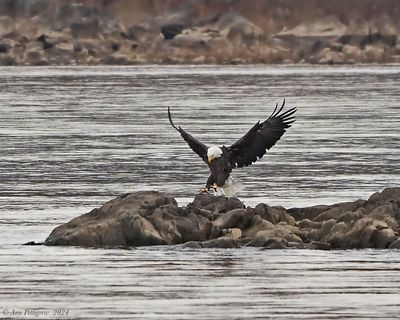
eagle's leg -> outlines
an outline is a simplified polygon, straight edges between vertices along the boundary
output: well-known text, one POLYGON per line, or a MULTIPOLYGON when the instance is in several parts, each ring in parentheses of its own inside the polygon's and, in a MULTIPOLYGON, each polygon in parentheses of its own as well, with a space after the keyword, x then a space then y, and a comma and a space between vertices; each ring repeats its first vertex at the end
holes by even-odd
POLYGON ((210 175, 208 179, 205 187, 201 189, 200 188, 200 193, 208 193, 212 188, 214 192, 218 189, 216 188, 218 188, 214 178, 213 175, 210 175))

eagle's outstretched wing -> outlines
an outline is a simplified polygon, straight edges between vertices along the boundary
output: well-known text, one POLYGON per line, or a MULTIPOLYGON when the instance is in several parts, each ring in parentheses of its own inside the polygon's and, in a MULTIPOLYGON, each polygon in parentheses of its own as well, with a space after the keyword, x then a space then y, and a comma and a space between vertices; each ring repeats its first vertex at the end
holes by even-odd
POLYGON ((281 112, 285 104, 285 99, 278 110, 278 103, 275 108, 275 109, 269 118, 263 122, 258 121, 245 135, 231 146, 227 148, 231 155, 231 162, 233 166, 241 167, 249 165, 256 161, 260 158, 276 143, 295 120, 294 113, 296 112, 296 108, 292 108, 282 113, 281 112))
POLYGON ((196 153, 207 163, 207 151, 208 147, 204 144, 195 138, 180 127, 176 127, 173 122, 171 117, 170 108, 169 106, 168 109, 168 115, 170 123, 172 126, 174 128, 179 132, 183 138, 189 145, 192 150, 196 153))

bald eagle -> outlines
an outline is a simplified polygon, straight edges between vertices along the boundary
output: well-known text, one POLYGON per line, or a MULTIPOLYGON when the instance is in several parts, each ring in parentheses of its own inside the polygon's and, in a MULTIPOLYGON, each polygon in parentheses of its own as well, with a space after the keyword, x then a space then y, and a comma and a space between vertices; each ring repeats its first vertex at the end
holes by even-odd
POLYGON ((285 103, 285 99, 279 108, 277 103, 275 108, 269 118, 262 122, 258 121, 244 136, 230 146, 208 146, 202 143, 180 127, 176 127, 172 120, 170 109, 168 106, 168 115, 170 124, 178 131, 193 151, 201 157, 209 166, 211 173, 206 183, 206 187, 200 190, 207 193, 211 188, 215 191, 223 187, 230 178, 232 169, 248 166, 255 162, 259 159, 276 143, 295 120, 295 116, 296 108, 292 108, 282 113, 285 103))

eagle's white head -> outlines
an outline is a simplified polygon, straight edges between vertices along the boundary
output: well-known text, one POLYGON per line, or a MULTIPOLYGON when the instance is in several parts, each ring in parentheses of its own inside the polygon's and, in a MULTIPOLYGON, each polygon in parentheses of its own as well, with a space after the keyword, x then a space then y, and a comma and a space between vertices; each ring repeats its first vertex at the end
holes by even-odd
POLYGON ((221 148, 217 146, 212 146, 207 149, 207 153, 208 163, 211 163, 211 161, 222 156, 223 152, 221 148))

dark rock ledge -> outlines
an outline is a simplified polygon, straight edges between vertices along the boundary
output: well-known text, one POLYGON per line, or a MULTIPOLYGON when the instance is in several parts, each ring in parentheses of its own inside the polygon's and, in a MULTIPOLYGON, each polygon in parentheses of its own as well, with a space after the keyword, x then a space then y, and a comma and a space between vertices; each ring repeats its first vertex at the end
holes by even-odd
POLYGON ((260 204, 253 208, 247 207, 237 198, 216 197, 206 194, 200 194, 195 197, 194 201, 185 207, 178 207, 177 202, 168 194, 152 191, 128 193, 106 203, 100 208, 95 209, 55 228, 45 241, 45 245, 58 246, 110 247, 129 246, 174 245, 181 244, 185 247, 198 248, 208 248, 212 247, 227 248, 246 246, 264 247, 269 249, 300 248, 320 249, 383 248, 400 248, 399 228, 400 218, 400 188, 386 188, 382 192, 373 194, 368 200, 360 200, 330 205, 321 205, 303 208, 288 209, 260 204))

